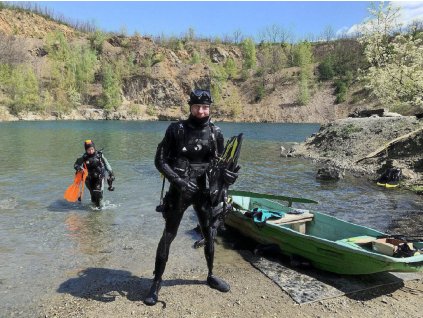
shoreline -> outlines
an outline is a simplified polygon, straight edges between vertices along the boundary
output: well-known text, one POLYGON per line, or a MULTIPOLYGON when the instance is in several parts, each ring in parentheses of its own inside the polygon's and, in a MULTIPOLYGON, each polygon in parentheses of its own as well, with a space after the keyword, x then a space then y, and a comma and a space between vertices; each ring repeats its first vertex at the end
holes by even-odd
POLYGON ((402 175, 399 186, 419 194, 423 194, 423 147, 423 121, 418 119, 414 116, 403 116, 401 117, 384 117, 348 118, 322 125, 319 131, 311 136, 304 142, 294 146, 288 151, 288 156, 300 157, 313 160, 323 167, 336 170, 342 176, 346 171, 356 177, 365 177, 375 182, 386 169, 392 167, 401 169, 402 175))
MULTIPOLYGON (((56 112, 46 114, 35 112, 22 112, 16 115, 10 113, 6 106, 0 106, 0 122, 31 121, 58 121, 62 120, 66 121, 79 120, 116 120, 139 121, 175 121, 187 118, 188 114, 184 112, 178 107, 177 108, 171 107, 160 112, 156 111, 149 115, 146 106, 141 105, 135 111, 125 106, 116 111, 104 111, 106 110, 90 107, 83 107, 75 109, 68 113, 60 114, 56 112)), ((219 116, 212 113, 211 117, 213 121, 241 123, 293 123, 322 124, 321 122, 315 121, 297 119, 293 117, 287 118, 283 121, 274 120, 258 116, 248 116, 248 114, 235 118, 231 118, 219 116)))

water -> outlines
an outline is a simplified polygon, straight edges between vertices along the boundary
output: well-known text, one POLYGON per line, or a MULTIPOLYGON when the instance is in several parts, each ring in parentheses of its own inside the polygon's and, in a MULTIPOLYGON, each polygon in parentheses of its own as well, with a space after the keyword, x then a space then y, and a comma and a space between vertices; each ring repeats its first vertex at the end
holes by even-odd
MULTIPOLYGON (((63 291, 62 285, 88 268, 130 271, 135 276, 151 277, 154 263, 155 250, 163 228, 162 216, 154 211, 159 199, 161 180, 153 162, 156 148, 169 122, 82 121, 78 122, 26 122, 0 123, 1 170, 0 184, 0 312, 8 314, 14 312, 22 316, 31 316, 31 310, 37 307, 40 299, 63 291), (91 208, 86 196, 82 203, 68 203, 62 199, 63 192, 73 181, 73 162, 82 154, 84 139, 93 139, 98 148, 104 148, 104 153, 114 169, 116 177, 114 192, 105 192, 106 206, 101 212, 91 208)), ((310 198, 321 202, 315 208, 335 216, 384 231, 406 232, 410 234, 422 234, 423 198, 401 190, 382 189, 369 182, 349 177, 336 183, 320 183, 315 180, 316 167, 312 162, 300 159, 279 157, 280 146, 294 142, 301 142, 320 127, 310 124, 237 124, 221 123, 220 126, 226 138, 244 131, 245 137, 240 161, 242 169, 235 188, 310 198)), ((165 275, 194 271, 206 274, 206 265, 202 251, 189 248, 198 237, 192 229, 197 224, 194 212, 190 209, 186 213, 171 251, 171 255, 165 275)))

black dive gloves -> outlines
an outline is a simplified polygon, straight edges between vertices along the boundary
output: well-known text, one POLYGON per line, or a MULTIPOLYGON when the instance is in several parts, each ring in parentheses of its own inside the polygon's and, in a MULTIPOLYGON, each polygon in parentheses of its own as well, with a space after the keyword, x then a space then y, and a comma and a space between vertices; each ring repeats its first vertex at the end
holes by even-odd
POLYGON ((194 194, 198 189, 197 185, 194 183, 190 181, 187 181, 181 178, 176 178, 171 182, 174 184, 183 192, 185 192, 189 194, 194 194))
POLYGON ((227 169, 224 170, 223 176, 224 180, 227 185, 231 185, 234 184, 238 177, 238 173, 236 173, 240 170, 240 166, 237 166, 233 172, 227 169))
POLYGON ((109 171, 108 174, 107 182, 108 184, 108 190, 110 191, 114 191, 115 187, 113 186, 113 182, 115 179, 114 173, 111 171, 109 171))

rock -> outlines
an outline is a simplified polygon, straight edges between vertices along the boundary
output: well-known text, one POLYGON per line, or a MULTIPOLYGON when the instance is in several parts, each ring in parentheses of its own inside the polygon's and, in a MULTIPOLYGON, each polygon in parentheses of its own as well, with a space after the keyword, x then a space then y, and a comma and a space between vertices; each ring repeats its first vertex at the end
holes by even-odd
POLYGON ((384 112, 383 117, 402 117, 402 115, 397 113, 391 112, 384 112))
POLYGON ((174 63, 179 64, 181 63, 181 61, 176 54, 172 51, 169 52, 171 53, 169 53, 174 63))
POLYGON ((324 167, 319 169, 316 175, 316 179, 321 180, 328 181, 335 180, 335 181, 343 178, 343 173, 338 169, 334 167, 324 167))
POLYGON ((228 56, 228 53, 224 49, 217 47, 209 49, 209 52, 211 60, 213 63, 217 63, 224 62, 228 56))
POLYGON ((404 179, 414 180, 417 179, 418 176, 417 173, 410 169, 406 168, 402 168, 402 175, 404 179))
POLYGON ((241 56, 236 50, 232 49, 230 51, 231 55, 232 55, 236 58, 240 58, 241 56))
POLYGON ((355 109, 352 113, 347 116, 353 118, 374 117, 375 114, 376 116, 377 117, 383 117, 385 112, 386 112, 385 109, 381 108, 383 109, 376 109, 372 110, 366 109, 355 109))

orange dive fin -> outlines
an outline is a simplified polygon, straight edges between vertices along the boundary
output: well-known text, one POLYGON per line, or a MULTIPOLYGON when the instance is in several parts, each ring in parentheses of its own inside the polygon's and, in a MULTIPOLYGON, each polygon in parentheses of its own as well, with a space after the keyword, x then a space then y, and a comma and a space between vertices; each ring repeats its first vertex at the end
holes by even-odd
POLYGON ((84 163, 84 168, 82 178, 80 185, 81 185, 80 188, 78 199, 78 201, 81 201, 83 196, 85 185, 85 181, 88 174, 88 170, 85 164, 84 163))
POLYGON ((81 183, 84 184, 87 173, 88 173, 86 169, 82 170, 84 171, 80 171, 76 172, 73 184, 69 186, 65 192, 64 193, 64 197, 67 201, 72 202, 76 202, 80 196, 81 192, 81 183))

